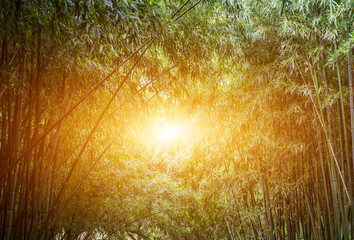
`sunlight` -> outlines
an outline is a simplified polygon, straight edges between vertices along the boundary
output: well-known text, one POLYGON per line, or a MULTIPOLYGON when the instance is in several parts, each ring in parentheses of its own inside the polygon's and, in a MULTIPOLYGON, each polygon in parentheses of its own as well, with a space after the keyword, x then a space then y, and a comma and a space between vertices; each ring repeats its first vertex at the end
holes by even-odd
POLYGON ((168 123, 165 123, 158 131, 158 135, 161 142, 165 142, 173 140, 177 138, 181 135, 181 131, 180 127, 176 126, 177 125, 172 125, 168 123))

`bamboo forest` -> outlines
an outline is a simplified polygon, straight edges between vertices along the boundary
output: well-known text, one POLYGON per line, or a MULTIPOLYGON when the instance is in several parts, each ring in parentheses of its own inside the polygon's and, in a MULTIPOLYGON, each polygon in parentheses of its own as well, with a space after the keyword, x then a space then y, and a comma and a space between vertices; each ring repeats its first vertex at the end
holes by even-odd
POLYGON ((0 240, 50 240, 130 240, 279 239, 354 240, 354 92, 353 88, 354 0, 0 0, 0 240))

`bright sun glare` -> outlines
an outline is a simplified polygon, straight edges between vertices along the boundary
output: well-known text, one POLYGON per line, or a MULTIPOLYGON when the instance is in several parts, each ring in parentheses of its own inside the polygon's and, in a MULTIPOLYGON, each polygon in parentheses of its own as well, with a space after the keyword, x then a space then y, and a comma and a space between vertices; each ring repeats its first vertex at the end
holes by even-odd
POLYGON ((166 123, 161 127, 161 128, 159 131, 159 137, 162 142, 170 141, 174 139, 175 139, 180 136, 180 132, 181 132, 179 127, 177 126, 166 123))

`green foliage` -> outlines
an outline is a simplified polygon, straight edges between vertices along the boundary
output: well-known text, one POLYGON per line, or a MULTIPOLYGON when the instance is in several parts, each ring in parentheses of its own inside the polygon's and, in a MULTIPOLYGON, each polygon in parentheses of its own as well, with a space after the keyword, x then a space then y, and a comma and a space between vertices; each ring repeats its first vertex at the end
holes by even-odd
POLYGON ((353 212, 353 157, 349 147, 351 142, 350 121, 350 81, 347 56, 353 42, 353 1, 245 1, 241 0, 203 1, 122 0, 24 1, 2 0, 0 4, 0 205, 0 238, 15 239, 297 239, 354 239, 353 212), (166 122, 181 124, 186 130, 177 141, 161 143, 156 136, 156 131, 166 122), (146 53, 129 56, 142 45, 146 47, 146 53), (65 115, 74 106, 73 111, 65 115))

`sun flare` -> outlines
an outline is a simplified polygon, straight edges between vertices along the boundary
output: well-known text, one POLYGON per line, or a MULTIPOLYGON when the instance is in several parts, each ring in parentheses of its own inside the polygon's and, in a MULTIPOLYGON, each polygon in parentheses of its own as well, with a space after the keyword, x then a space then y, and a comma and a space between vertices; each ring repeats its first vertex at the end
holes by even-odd
POLYGON ((158 135, 159 139, 161 142, 165 142, 170 141, 176 139, 181 136, 181 128, 178 126, 167 123, 165 123, 158 131, 158 135))

